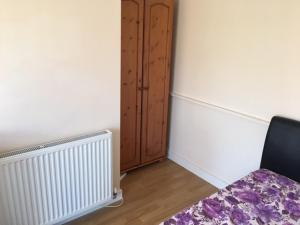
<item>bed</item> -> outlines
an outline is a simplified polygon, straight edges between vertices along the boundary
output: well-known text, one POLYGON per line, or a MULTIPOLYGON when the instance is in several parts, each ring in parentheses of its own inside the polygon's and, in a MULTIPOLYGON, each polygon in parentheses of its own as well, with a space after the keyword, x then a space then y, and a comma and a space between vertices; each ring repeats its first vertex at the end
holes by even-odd
POLYGON ((300 122, 282 117, 273 117, 270 124, 266 138, 260 168, 207 198, 202 200, 196 204, 178 213, 161 224, 162 225, 229 225, 233 224, 238 225, 261 225, 266 224, 275 225, 289 225, 296 224, 300 225, 300 127, 300 122))

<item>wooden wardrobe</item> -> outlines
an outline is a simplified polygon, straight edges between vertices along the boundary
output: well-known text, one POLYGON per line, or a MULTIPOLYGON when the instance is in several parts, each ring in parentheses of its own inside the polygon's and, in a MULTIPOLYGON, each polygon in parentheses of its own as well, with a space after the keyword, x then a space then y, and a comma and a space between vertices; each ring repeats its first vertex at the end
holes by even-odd
POLYGON ((122 4, 121 55, 121 171, 124 172, 165 158, 167 153, 167 132, 168 110, 171 56, 173 15, 173 0, 121 0, 122 4))

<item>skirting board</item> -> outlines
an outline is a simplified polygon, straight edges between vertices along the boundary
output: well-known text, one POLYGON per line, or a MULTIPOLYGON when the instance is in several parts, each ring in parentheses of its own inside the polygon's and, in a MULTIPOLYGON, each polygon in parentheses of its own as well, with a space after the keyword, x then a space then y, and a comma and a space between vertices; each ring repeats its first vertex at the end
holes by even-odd
POLYGON ((179 155, 170 151, 168 155, 168 158, 178 164, 191 172, 201 178, 219 189, 221 189, 229 185, 227 182, 223 181, 216 177, 210 174, 201 168, 195 163, 190 161, 179 155))
POLYGON ((77 219, 81 217, 96 211, 100 209, 105 208, 107 206, 111 205, 120 201, 124 199, 123 198, 122 189, 121 191, 120 189, 115 198, 104 204, 98 205, 98 206, 86 209, 84 209, 79 213, 71 217, 66 218, 66 219, 61 222, 54 224, 57 225, 62 225, 66 223, 77 219))

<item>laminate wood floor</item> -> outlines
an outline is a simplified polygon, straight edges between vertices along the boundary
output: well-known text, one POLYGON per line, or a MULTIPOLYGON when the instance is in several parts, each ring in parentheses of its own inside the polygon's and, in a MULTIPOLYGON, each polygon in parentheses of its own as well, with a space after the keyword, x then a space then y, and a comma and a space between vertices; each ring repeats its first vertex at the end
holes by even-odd
POLYGON ((123 192, 124 204, 117 208, 107 208, 99 210, 93 213, 69 223, 67 225, 156 225, 183 209, 193 204, 217 191, 217 189, 180 166, 169 160, 168 160, 141 168, 131 172, 122 180, 121 185, 123 192))

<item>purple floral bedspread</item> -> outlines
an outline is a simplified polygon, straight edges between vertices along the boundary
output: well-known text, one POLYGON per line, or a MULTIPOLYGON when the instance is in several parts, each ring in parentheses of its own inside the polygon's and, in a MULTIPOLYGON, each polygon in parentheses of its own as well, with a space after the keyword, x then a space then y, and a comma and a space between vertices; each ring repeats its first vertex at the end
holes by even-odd
POLYGON ((209 197, 201 201, 197 204, 189 208, 184 210, 161 224, 162 225, 228 225, 232 224, 239 225, 260 225, 264 224, 275 225, 289 225, 296 224, 300 225, 300 184, 285 177, 265 169, 260 169, 252 173, 238 181, 230 185, 209 197))

